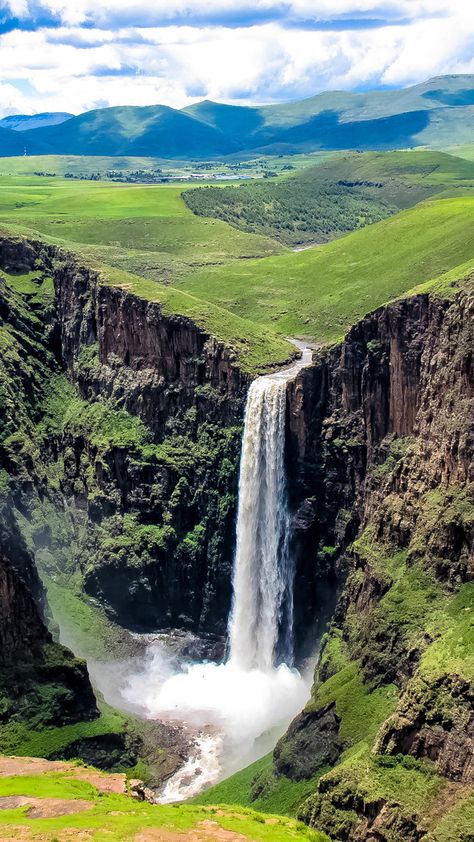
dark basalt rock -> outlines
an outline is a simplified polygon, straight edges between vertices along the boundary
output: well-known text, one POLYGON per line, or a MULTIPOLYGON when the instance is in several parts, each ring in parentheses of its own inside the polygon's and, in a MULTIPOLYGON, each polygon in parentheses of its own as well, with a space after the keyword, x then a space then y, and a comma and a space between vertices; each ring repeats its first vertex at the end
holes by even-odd
MULTIPOLYGON (((423 494, 440 486, 449 494, 449 487, 463 487, 473 481, 474 407, 472 358, 474 311, 473 296, 459 293, 453 301, 421 295, 380 308, 353 327, 341 345, 318 353, 314 366, 302 370, 294 382, 288 384, 288 419, 287 452, 293 520, 292 553, 296 563, 295 602, 298 608, 295 620, 296 636, 302 641, 315 616, 326 620, 334 614, 334 594, 341 594, 348 568, 354 561, 345 553, 361 527, 373 522, 377 538, 400 548, 407 547, 416 529, 421 527, 419 501, 423 494), (411 437, 416 443, 411 459, 400 460, 400 469, 388 472, 384 481, 373 470, 386 464, 393 444, 411 437), (395 513, 387 504, 391 493, 400 494, 402 505, 395 513)), ((471 579, 474 575, 473 537, 457 516, 440 521, 420 545, 429 552, 434 572, 442 582, 454 583, 471 579)), ((349 598, 363 611, 363 604, 381 597, 388 584, 371 571, 349 598)))
MULTIPOLYGON (((395 714, 386 721, 372 750, 376 758, 391 755, 395 766, 403 756, 408 764, 429 759, 453 787, 472 783, 473 731, 471 683, 455 674, 422 681, 418 669, 421 655, 437 633, 405 634, 403 615, 384 613, 384 598, 394 583, 389 568, 385 569, 383 555, 372 560, 365 547, 351 546, 352 539, 368 530, 376 546, 385 547, 389 558, 404 550, 408 568, 416 566, 433 584, 433 593, 451 594, 474 577, 472 515, 474 384, 472 365, 474 298, 467 290, 445 300, 423 295, 383 307, 354 326, 340 347, 321 352, 313 367, 302 371, 288 390, 288 451, 291 466, 290 486, 295 522, 293 546, 297 563, 297 631, 301 635, 307 618, 319 610, 317 581, 329 584, 331 575, 340 595, 334 614, 346 652, 370 688, 393 682, 403 691, 395 714)), ((416 842, 430 838, 420 814, 412 814, 403 804, 371 798, 350 771, 338 767, 321 778, 316 792, 299 808, 299 819, 343 842, 410 840, 416 842)), ((306 757, 319 749, 319 733, 312 733, 310 722, 300 744, 306 757)), ((316 683, 332 676, 331 663, 323 660, 316 683)), ((299 716, 281 742, 291 744, 290 732, 304 722, 299 716)), ((288 765, 290 777, 298 770, 288 765)))
POLYGON ((316 711, 304 711, 294 719, 285 735, 278 742, 273 753, 275 773, 298 781, 309 778, 320 768, 327 765, 332 765, 337 759, 341 751, 341 743, 338 733, 340 719, 337 715, 334 704, 330 704, 316 711))
MULTIPOLYGON (((432 638, 409 642, 398 619, 379 617, 352 636, 346 617, 370 617, 392 585, 389 571, 372 563, 351 543, 369 525, 375 540, 407 554, 408 565, 419 564, 447 594, 474 576, 472 523, 467 516, 469 485, 473 480, 473 297, 461 292, 449 299, 420 295, 379 308, 354 326, 340 346, 319 351, 313 366, 302 370, 287 392, 287 456, 292 520, 291 550, 295 563, 295 636, 304 655, 334 616, 350 659, 359 661, 362 679, 373 687, 391 680, 403 691, 397 713, 384 724, 375 750, 384 761, 400 752, 436 763, 438 771, 452 782, 471 781, 472 689, 452 675, 421 686, 416 675, 421 653, 432 638), (420 500, 438 490, 445 504, 431 518, 421 509, 420 500)), ((127 290, 102 284, 97 274, 55 248, 13 238, 0 239, 0 265, 25 270, 41 263, 55 280, 55 312, 43 315, 43 334, 38 337, 21 312, 12 312, 0 294, 1 317, 13 319, 29 355, 32 341, 43 366, 65 370, 85 401, 107 400, 147 424, 152 447, 186 435, 189 450, 209 422, 212 441, 225 434, 225 449, 210 460, 207 446, 185 470, 161 458, 149 460, 135 445, 92 441, 88 429, 67 430, 49 443, 48 458, 64 457, 64 472, 56 498, 37 474, 32 456, 17 477, 15 507, 28 517, 27 497, 37 486, 53 505, 65 506, 76 529, 88 536, 70 561, 72 569, 80 568, 86 588, 123 624, 146 632, 174 626, 204 634, 217 643, 226 630, 234 540, 239 434, 248 382, 230 351, 184 317, 165 316, 158 305, 134 297, 127 290), (127 516, 138 528, 127 545, 117 548, 114 539, 123 535, 127 516), (170 526, 161 542, 148 539, 146 526, 170 526)), ((357 780, 346 780, 335 768, 301 810, 301 818, 340 841, 420 842, 426 835, 418 817, 394 802, 362 792, 357 780)), ((275 773, 299 780, 312 776, 323 763, 335 763, 342 749, 335 707, 303 711, 275 749, 275 773)), ((1 634, 8 650, 21 645, 23 616, 41 636, 41 622, 16 582, 20 570, 27 588, 41 590, 33 571, 11 552, 16 540, 9 534, 9 570, 2 586, 4 604, 9 604, 1 634)), ((56 649, 56 664, 41 662, 59 684, 66 682, 67 670, 56 649)), ((71 682, 71 716, 82 666, 75 662, 71 682)), ((48 544, 49 532, 36 529, 37 550, 48 544)), ((119 758, 121 745, 109 746, 119 758)), ((34 681, 44 680, 38 667, 34 681)))
POLYGON ((36 726, 61 725, 96 718, 99 714, 85 664, 74 657, 70 651, 54 643, 39 614, 38 609, 27 586, 1 550, 0 555, 0 682, 1 720, 25 721, 36 726))

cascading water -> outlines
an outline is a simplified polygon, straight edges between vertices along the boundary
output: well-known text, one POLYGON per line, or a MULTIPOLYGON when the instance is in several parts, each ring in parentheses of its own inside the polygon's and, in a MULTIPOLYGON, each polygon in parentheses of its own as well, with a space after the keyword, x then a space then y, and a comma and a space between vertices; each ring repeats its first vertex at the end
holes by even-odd
POLYGON ((301 359, 286 370, 259 378, 252 383, 248 393, 242 446, 232 608, 229 625, 229 656, 225 664, 204 663, 183 665, 181 671, 163 680, 166 657, 160 648, 151 648, 145 669, 129 679, 124 698, 132 704, 140 701, 150 717, 180 720, 198 729, 197 753, 167 784, 160 800, 171 801, 189 797, 213 781, 242 767, 270 749, 275 740, 264 741, 261 736, 277 729, 282 730, 304 704, 309 691, 309 681, 292 668, 293 658, 292 622, 294 573, 289 552, 289 522, 285 460, 286 385, 302 367, 311 363, 311 350, 304 349, 301 359))
POLYGON ((241 459, 236 551, 233 585, 234 593, 229 632, 231 662, 242 669, 257 669, 267 673, 277 661, 292 664, 292 611, 293 571, 288 550, 289 524, 284 456, 286 401, 286 381, 281 378, 262 377, 252 383, 248 394, 241 459))

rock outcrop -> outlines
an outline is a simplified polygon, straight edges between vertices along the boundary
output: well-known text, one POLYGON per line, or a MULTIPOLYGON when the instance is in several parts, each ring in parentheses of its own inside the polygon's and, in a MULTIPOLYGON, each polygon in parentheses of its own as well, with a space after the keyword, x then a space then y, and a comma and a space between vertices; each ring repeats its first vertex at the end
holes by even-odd
MULTIPOLYGON (((290 484, 294 513, 293 551, 297 565, 295 602, 301 607, 295 622, 301 640, 316 616, 331 617, 335 606, 330 595, 340 591, 347 569, 346 549, 364 524, 374 523, 377 537, 407 548, 421 512, 419 502, 425 493, 438 487, 467 487, 473 480, 472 454, 474 402, 472 392, 472 296, 460 294, 453 300, 421 295, 380 308, 353 327, 340 347, 321 352, 313 367, 302 370, 288 390, 288 458, 291 465, 290 484), (402 501, 396 511, 389 509, 395 495, 402 501), (414 439, 413 456, 404 453, 414 439)), ((455 522, 439 523, 427 538, 433 565, 442 579, 461 580, 472 577, 472 535, 467 534, 458 518, 455 522)), ((385 584, 373 580, 358 587, 374 589, 373 597, 381 596, 385 584)))
POLYGON ((0 549, 0 722, 25 722, 32 728, 69 724, 95 718, 99 715, 85 664, 74 657, 70 651, 54 642, 41 617, 27 585, 7 558, 4 549, 0 549))

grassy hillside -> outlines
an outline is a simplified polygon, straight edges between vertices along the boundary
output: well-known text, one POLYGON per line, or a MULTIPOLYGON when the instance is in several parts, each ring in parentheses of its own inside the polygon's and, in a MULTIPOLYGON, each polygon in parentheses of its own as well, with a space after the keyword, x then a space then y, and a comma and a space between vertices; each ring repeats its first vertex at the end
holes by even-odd
POLYGON ((142 273, 156 280, 166 280, 188 268, 202 265, 266 256, 280 252, 282 248, 274 241, 258 236, 248 236, 219 221, 201 219, 192 214, 181 199, 182 187, 169 185, 138 186, 29 177, 3 177, 0 186, 0 220, 22 226, 83 250, 90 258, 103 263, 110 263, 122 269, 142 273))
POLYGON ((435 77, 422 83, 399 90, 381 90, 358 92, 345 91, 325 92, 301 101, 266 106, 261 108, 266 124, 285 126, 293 125, 297 122, 301 123, 312 117, 332 109, 339 113, 341 121, 349 122, 355 119, 364 120, 378 119, 409 112, 429 111, 444 106, 466 106, 474 104, 474 75, 470 74, 435 77))
MULTIPOLYGON (((25 145, 25 139, 20 133, 16 132, 12 129, 7 128, 0 126, 0 156, 23 156, 25 145)), ((34 141, 31 150, 39 154, 44 151, 44 146, 40 143, 34 141)))
POLYGON ((444 151, 452 155, 467 159, 467 160, 472 161, 474 160, 474 143, 466 143, 466 144, 447 146, 444 151))
POLYGON ((378 120, 412 112, 427 112, 445 107, 466 107, 474 104, 474 75, 465 74, 437 77, 420 84, 399 90, 380 90, 360 92, 342 91, 327 91, 302 100, 259 107, 247 107, 231 106, 207 100, 187 107, 182 110, 224 132, 238 131, 248 138, 257 133, 272 128, 285 129, 308 124, 310 120, 323 114, 336 113, 341 123, 378 120))
POLYGON ((425 145, 441 146, 455 136, 457 144, 471 141, 474 122, 474 78, 471 74, 438 77, 421 84, 400 90, 372 91, 358 93, 343 91, 324 92, 301 101, 251 108, 240 108, 207 101, 187 107, 187 112, 224 132, 232 133, 239 127, 243 145, 249 148, 273 147, 274 151, 280 151, 286 147, 298 148, 369 149, 425 145))
POLYGON ((227 187, 207 187, 184 192, 183 197, 190 208, 201 216, 211 216, 225 221, 242 230, 274 237, 287 245, 294 246, 325 242, 344 233, 389 216, 400 209, 408 207, 446 188, 474 188, 474 163, 439 152, 423 151, 398 152, 354 154, 339 156, 302 171, 276 183, 267 181, 227 187))
POLYGON ((289 253, 265 259, 227 267, 207 267, 189 274, 176 282, 179 288, 284 334, 308 337, 321 342, 332 342, 341 338, 350 325, 366 313, 392 298, 400 295, 418 284, 436 277, 462 263, 474 258, 472 231, 474 219, 474 198, 459 198, 428 201, 388 219, 322 246, 296 254, 289 253))
POLYGON ((63 155, 30 155, 18 157, 0 157, 0 176, 20 175, 33 176, 39 172, 54 174, 58 176, 64 176, 67 172, 76 175, 88 175, 113 169, 125 171, 143 169, 151 169, 159 165, 158 159, 145 157, 101 156, 63 155))

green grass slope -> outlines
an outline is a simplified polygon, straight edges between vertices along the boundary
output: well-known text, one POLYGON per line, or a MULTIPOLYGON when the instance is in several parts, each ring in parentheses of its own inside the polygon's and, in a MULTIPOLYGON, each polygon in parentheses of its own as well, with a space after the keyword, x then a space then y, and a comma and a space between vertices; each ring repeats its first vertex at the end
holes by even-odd
POLYGON ((358 92, 344 91, 324 92, 300 101, 266 106, 260 109, 267 125, 289 126, 304 122, 311 118, 329 110, 336 110, 342 122, 350 122, 354 120, 370 120, 390 117, 402 113, 428 111, 445 106, 466 106, 474 104, 474 74, 460 74, 435 77, 419 84, 402 89, 358 92))
POLYGON ((39 172, 53 174, 63 177, 68 173, 78 176, 86 176, 95 174, 99 172, 104 173, 110 170, 133 171, 144 169, 150 170, 156 168, 159 164, 159 159, 148 157, 77 155, 55 155, 51 154, 39 155, 29 155, 25 156, 8 156, 0 157, 0 176, 33 176, 39 172))
POLYGON ((234 349, 245 369, 253 371, 288 359, 292 350, 289 344, 272 330, 202 299, 168 285, 169 281, 205 265, 231 264, 234 260, 245 261, 280 252, 282 246, 269 239, 239 232, 221 221, 201 219, 192 214, 180 197, 182 187, 170 186, 142 187, 79 181, 70 182, 54 178, 3 177, 0 184, 0 223, 6 226, 6 233, 14 230, 29 236, 39 236, 77 253, 90 265, 103 269, 104 282, 122 285, 142 296, 161 303, 165 312, 186 315, 234 349))
MULTIPOLYGON (((23 156, 26 143, 25 137, 21 133, 0 125, 0 156, 23 156)), ((33 138, 31 141, 28 141, 28 146, 32 154, 40 154, 47 151, 48 147, 39 140, 33 138)))
POLYGON ((465 143, 467 144, 453 145, 445 146, 444 151, 451 155, 466 159, 470 161, 474 161, 474 143, 465 143))
MULTIPOLYGON (((196 217, 181 199, 181 186, 135 186, 15 176, 3 178, 0 184, 0 223, 28 235, 38 235, 78 253, 88 264, 104 268, 104 282, 122 284, 144 297, 161 302, 167 312, 183 313, 235 348, 245 368, 253 371, 288 358, 288 346, 282 337, 299 335, 321 342, 334 342, 359 318, 381 304, 435 278, 474 258, 472 230, 474 201, 470 196, 430 200, 328 244, 295 254, 285 250, 271 239, 238 231, 221 220, 196 217)), ((417 189, 421 182, 439 190, 445 181, 467 184, 471 163, 421 151, 414 173, 409 171, 404 152, 386 156, 355 156, 321 165, 330 179, 344 174, 356 159, 356 179, 369 181, 382 163, 391 178, 405 171, 404 190, 417 189)))
POLYGON ((239 805, 268 813, 276 812, 291 816, 296 816, 298 809, 303 801, 315 791, 319 779, 326 770, 321 770, 313 777, 299 781, 295 781, 283 776, 276 778, 273 774, 273 757, 270 753, 200 794, 192 799, 190 803, 209 806, 218 803, 239 805))
POLYGON ((295 254, 291 253, 228 267, 207 267, 181 278, 177 283, 178 288, 287 335, 308 337, 320 342, 335 342, 358 319, 374 308, 426 281, 430 280, 474 257, 473 223, 474 219, 474 201, 471 197, 428 201, 376 224, 350 234, 326 245, 295 254))
POLYGON ((276 152, 285 148, 302 149, 374 149, 424 145, 441 146, 448 142, 466 143, 471 140, 474 123, 474 76, 466 74, 438 77, 418 85, 399 90, 356 92, 336 91, 324 92, 300 101, 251 108, 230 106, 206 101, 188 107, 184 110, 211 126, 233 135, 239 130, 240 143, 247 148, 272 148, 276 152))
MULTIPOLYGON (((274 240, 238 231, 222 221, 197 217, 190 212, 180 196, 181 188, 173 186, 140 187, 47 179, 10 177, 0 183, 0 222, 26 234, 37 234, 77 253, 89 264, 104 268, 104 282, 120 284, 146 298, 161 302, 167 312, 183 313, 235 349, 246 369, 254 371, 287 358, 288 346, 282 337, 299 335, 321 342, 336 342, 357 319, 376 307, 474 259, 473 226, 474 199, 468 197, 430 200, 330 243, 296 254, 282 249, 274 240)), ((423 181, 439 188, 445 175, 442 167, 433 166, 432 153, 414 153, 424 158, 423 181)), ((448 156, 442 156, 446 175, 461 182, 471 164, 463 161, 459 172, 448 156)), ((372 170, 369 155, 359 172, 367 178, 372 170)), ((395 155, 388 168, 395 172, 402 164, 395 155)))
POLYGON ((0 220, 10 224, 17 224, 79 247, 84 246, 109 248, 110 256, 115 255, 121 269, 134 269, 141 262, 156 268, 155 277, 159 280, 172 266, 177 273, 181 266, 193 266, 266 256, 280 252, 282 247, 270 239, 255 235, 250 237, 217 220, 203 220, 192 214, 181 198, 182 187, 174 185, 132 186, 99 182, 70 181, 57 178, 45 178, 5 176, 0 180, 0 220))

